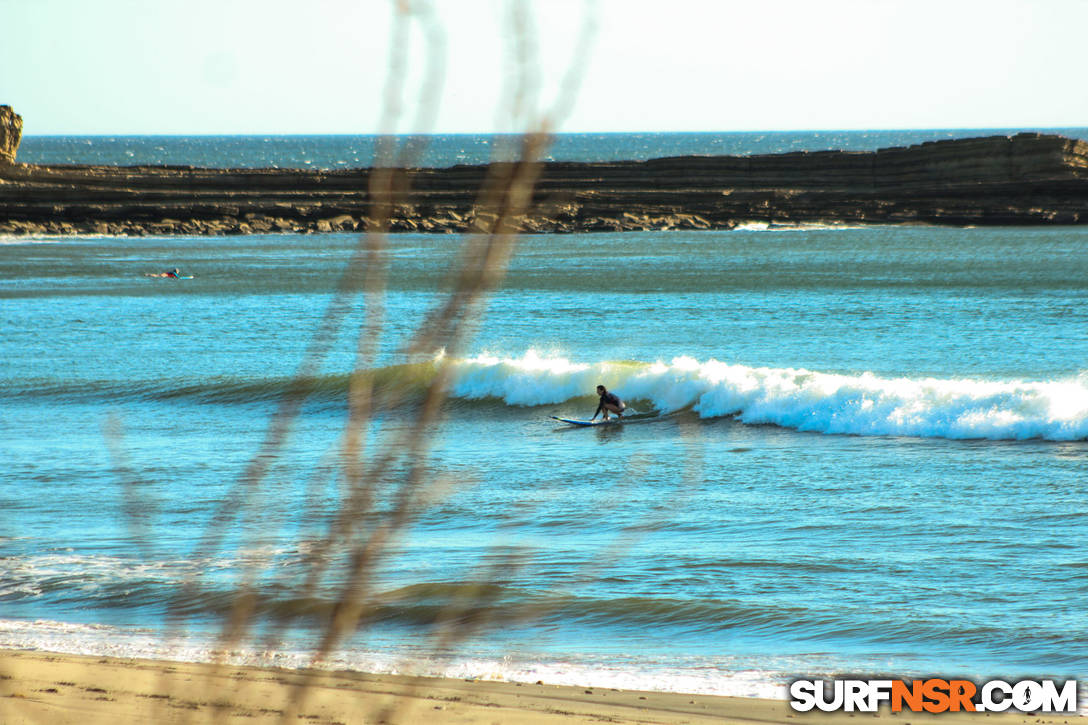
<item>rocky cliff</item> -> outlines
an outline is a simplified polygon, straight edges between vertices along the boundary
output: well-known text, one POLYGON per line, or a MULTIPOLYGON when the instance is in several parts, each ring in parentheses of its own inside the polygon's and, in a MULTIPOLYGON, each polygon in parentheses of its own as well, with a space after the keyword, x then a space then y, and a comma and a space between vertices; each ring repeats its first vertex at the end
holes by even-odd
MULTIPOLYGON (((968 225, 1088 223, 1088 143, 1052 135, 1021 134, 945 141, 869 152, 825 151, 742 157, 712 156, 668 158, 639 162, 541 164, 533 212, 518 220, 528 233, 670 229, 728 229, 745 222, 856 224, 918 223, 968 225)), ((452 232, 490 229, 495 216, 476 199, 487 179, 513 172, 508 165, 457 166, 444 169, 410 169, 399 172, 399 187, 411 189, 410 195, 371 195, 368 184, 375 170, 313 171, 271 169, 231 170, 172 167, 0 166, 0 233, 214 234, 280 231, 344 231, 365 229, 375 215, 388 210, 393 231, 452 232)))
POLYGON ((22 125, 22 118, 14 112, 10 106, 0 104, 0 165, 15 163, 16 154, 21 139, 22 125))

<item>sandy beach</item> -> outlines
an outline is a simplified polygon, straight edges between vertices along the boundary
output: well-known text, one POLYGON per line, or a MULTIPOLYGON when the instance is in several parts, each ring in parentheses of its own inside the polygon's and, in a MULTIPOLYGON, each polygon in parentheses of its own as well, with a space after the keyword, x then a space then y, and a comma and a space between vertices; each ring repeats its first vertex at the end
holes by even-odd
POLYGON ((907 724, 936 720, 948 725, 987 718, 990 723, 1068 723, 1072 717, 1025 714, 984 715, 971 713, 924 716, 912 713, 871 715, 840 713, 811 715, 792 712, 785 701, 533 684, 378 675, 350 672, 317 672, 72 655, 10 650, 0 653, 0 721, 5 725, 48 723, 55 725, 77 724, 242 722, 249 723, 304 722, 322 725, 365 723, 559 723, 568 722, 652 723, 795 722, 847 723, 856 718, 877 717, 907 724), (300 704, 291 705, 302 683, 310 684, 300 704))

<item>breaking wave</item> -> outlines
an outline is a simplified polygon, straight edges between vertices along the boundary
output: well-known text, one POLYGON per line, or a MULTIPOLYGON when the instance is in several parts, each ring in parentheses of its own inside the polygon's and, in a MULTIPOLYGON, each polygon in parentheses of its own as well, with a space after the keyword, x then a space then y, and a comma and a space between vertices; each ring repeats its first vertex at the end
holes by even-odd
POLYGON ((730 417, 747 424, 770 424, 801 431, 837 434, 1004 440, 1044 439, 1057 441, 1078 440, 1088 438, 1088 375, 1053 381, 998 381, 964 378, 883 378, 870 373, 837 374, 790 368, 752 367, 712 360, 701 362, 689 357, 678 357, 667 363, 604 362, 576 363, 562 357, 548 358, 531 351, 519 358, 501 358, 485 355, 449 363, 456 367, 452 394, 466 399, 496 397, 511 405, 534 406, 561 403, 591 394, 596 384, 601 382, 640 408, 648 404, 662 414, 689 409, 704 418, 730 417))
MULTIPOLYGON (((517 408, 568 404, 582 413, 595 403, 594 387, 602 382, 640 412, 662 414, 690 411, 703 418, 728 418, 746 424, 764 424, 802 431, 829 434, 965 439, 1070 441, 1088 439, 1088 372, 1056 380, 989 380, 980 378, 882 377, 866 372, 855 374, 829 373, 797 368, 756 367, 681 356, 666 362, 610 361, 583 363, 530 350, 518 357, 486 355, 457 359, 440 354, 428 360, 379 368, 368 372, 379 405, 393 407, 418 401, 440 366, 450 366, 450 395, 456 403, 499 404, 513 414, 517 408)), ((351 382, 348 374, 328 374, 306 379, 217 377, 203 380, 83 381, 25 380, 0 391, 0 397, 48 397, 75 402, 108 399, 111 403, 176 402, 217 405, 241 405, 276 401, 286 395, 297 395, 319 404, 342 406, 351 382)))

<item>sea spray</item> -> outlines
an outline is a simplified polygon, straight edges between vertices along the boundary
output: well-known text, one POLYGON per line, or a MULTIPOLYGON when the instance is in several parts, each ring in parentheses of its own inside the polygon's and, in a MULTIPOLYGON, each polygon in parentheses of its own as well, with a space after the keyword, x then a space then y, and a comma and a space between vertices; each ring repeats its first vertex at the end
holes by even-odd
POLYGON ((902 436, 960 439, 1020 440, 1024 439, 1077 440, 1088 437, 1088 388, 1085 377, 1048 381, 996 381, 965 378, 883 378, 869 373, 837 374, 790 368, 752 367, 712 360, 701 362, 689 357, 676 357, 670 363, 573 362, 563 357, 544 357, 531 349, 518 359, 484 355, 462 360, 446 360, 455 367, 451 395, 467 399, 496 398, 515 406, 536 406, 562 403, 591 395, 596 384, 603 383, 629 401, 646 401, 662 414, 690 408, 704 418, 732 417, 747 424, 771 424, 791 429, 831 434, 902 436))
MULTIPOLYGON (((456 400, 494 402, 513 408, 578 404, 583 413, 595 398, 595 385, 604 384, 637 410, 667 414, 690 410, 704 419, 729 418, 745 424, 766 424, 802 431, 830 434, 965 439, 1070 441, 1088 439, 1088 374, 1051 380, 990 380, 965 377, 883 377, 870 373, 828 373, 799 368, 756 367, 679 355, 668 362, 603 361, 578 363, 560 355, 547 356, 530 349, 518 358, 484 354, 468 358, 453 358, 440 354, 430 360, 369 370, 381 407, 397 407, 417 399, 440 365, 451 366, 450 396, 456 400)), ((155 381, 97 380, 76 382, 37 378, 14 382, 0 392, 2 398, 53 399, 70 403, 163 401, 218 405, 249 405, 277 400, 290 391, 301 391, 312 402, 335 405, 346 399, 349 375, 330 372, 304 381, 283 377, 163 378, 155 381)))
POLYGON ((529 350, 520 358, 501 358, 489 355, 482 355, 464 360, 448 360, 447 363, 453 365, 455 377, 451 392, 456 397, 468 399, 498 398, 509 404, 525 406, 543 405, 565 401, 591 393, 600 378, 607 372, 608 364, 594 364, 574 363, 563 357, 543 358, 535 350, 529 350))

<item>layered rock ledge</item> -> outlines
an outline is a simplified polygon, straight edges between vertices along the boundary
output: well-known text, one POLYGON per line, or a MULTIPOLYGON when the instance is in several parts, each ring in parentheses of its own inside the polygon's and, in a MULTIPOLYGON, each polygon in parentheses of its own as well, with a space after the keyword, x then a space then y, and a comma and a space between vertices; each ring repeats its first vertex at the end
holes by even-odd
POLYGON ((22 119, 9 105, 0 105, 0 166, 11 164, 15 162, 17 150, 21 139, 22 127, 22 119))
MULTIPOLYGON (((892 224, 1003 225, 1088 223, 1088 143, 1052 135, 1034 133, 941 141, 871 152, 824 151, 752 156, 692 156, 628 162, 542 163, 531 212, 518 220, 527 233, 681 229, 728 229, 744 223, 797 224, 892 224)), ((392 231, 454 232, 490 230, 495 217, 477 198, 489 174, 510 172, 509 166, 489 165, 407 169, 400 178, 411 191, 410 197, 374 197, 368 190, 373 169, 314 171, 278 169, 216 169, 185 167, 48 166, 0 163, 0 234, 223 234, 366 230, 381 204, 392 201, 392 231)))

